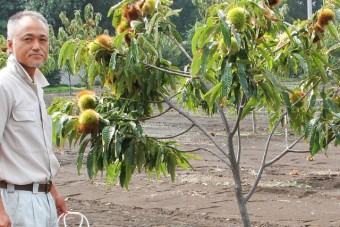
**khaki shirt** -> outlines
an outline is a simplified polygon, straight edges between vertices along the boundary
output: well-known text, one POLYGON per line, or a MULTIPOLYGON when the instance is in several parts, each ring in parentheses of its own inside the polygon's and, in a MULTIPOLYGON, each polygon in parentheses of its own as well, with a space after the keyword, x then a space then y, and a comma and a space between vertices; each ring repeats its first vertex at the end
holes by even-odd
POLYGON ((10 55, 7 61, 7 66, 0 71, 0 179, 8 182, 14 184, 22 185, 32 183, 44 183, 52 179, 58 172, 60 165, 53 152, 52 147, 52 128, 50 116, 48 116, 43 98, 43 92, 42 87, 49 85, 46 79, 41 72, 37 69, 34 78, 34 83, 21 65, 17 61, 13 55, 10 55))

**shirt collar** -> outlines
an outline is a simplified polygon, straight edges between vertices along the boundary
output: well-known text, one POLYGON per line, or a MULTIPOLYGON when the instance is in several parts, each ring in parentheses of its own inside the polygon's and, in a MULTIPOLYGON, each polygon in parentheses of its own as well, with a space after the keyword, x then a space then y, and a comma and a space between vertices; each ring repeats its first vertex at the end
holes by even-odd
MULTIPOLYGON (((14 66, 15 69, 22 78, 26 81, 33 83, 33 81, 26 71, 19 62, 18 62, 13 54, 10 54, 8 59, 7 62, 7 66, 12 67, 14 66)), ((37 68, 34 75, 34 82, 37 86, 41 87, 45 87, 49 85, 50 85, 46 78, 45 77, 39 69, 37 68)))

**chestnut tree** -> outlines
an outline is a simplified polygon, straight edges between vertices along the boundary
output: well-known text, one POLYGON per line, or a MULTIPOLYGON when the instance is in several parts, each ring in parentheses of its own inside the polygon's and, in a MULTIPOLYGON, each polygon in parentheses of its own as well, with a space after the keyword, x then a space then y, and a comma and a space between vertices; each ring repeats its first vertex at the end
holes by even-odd
POLYGON ((60 66, 69 66, 74 73, 84 68, 91 85, 97 78, 107 90, 100 95, 90 91, 84 91, 72 100, 57 98, 48 109, 53 114, 55 143, 59 146, 68 141, 72 144, 79 144, 78 159, 78 171, 82 170, 82 164, 86 153, 86 167, 89 178, 93 179, 101 172, 105 173, 106 181, 108 185, 119 179, 120 185, 127 188, 134 172, 156 173, 157 177, 169 173, 174 181, 176 167, 190 168, 190 159, 199 157, 177 147, 176 138, 196 126, 209 139, 216 149, 210 152, 214 154, 228 166, 233 175, 236 197, 244 226, 251 226, 246 205, 258 184, 265 168, 274 163, 290 152, 306 152, 293 149, 300 140, 309 141, 309 151, 311 156, 325 149, 331 144, 337 146, 340 141, 340 103, 339 92, 340 78, 338 60, 331 59, 332 54, 340 48, 338 30, 335 23, 336 10, 339 6, 339 1, 324 1, 324 5, 310 20, 296 21, 292 24, 286 23, 277 1, 258 0, 218 1, 207 10, 204 21, 196 23, 191 46, 191 56, 182 46, 183 40, 170 19, 180 12, 170 8, 171 0, 123 0, 109 10, 115 32, 114 36, 102 34, 90 40, 71 39, 65 42, 60 52, 59 62, 60 66), (243 189, 241 172, 241 151, 236 144, 242 144, 240 133, 240 124, 249 113, 258 108, 264 108, 268 113, 268 123, 270 131, 258 172, 249 191, 243 189), (188 119, 192 124, 188 129, 169 140, 165 140, 145 134, 142 123, 160 116, 171 109, 177 111, 182 117, 188 119), (267 156, 271 139, 280 124, 287 124, 299 137, 289 145, 275 158, 268 160, 267 156), (194 118, 197 112, 209 115, 219 115, 225 131, 225 139, 221 141, 216 140, 201 123, 194 118), (190 64, 182 68, 165 59, 164 46, 168 42, 178 46, 190 64), (293 73, 302 76, 299 84, 292 88, 282 83, 282 79, 293 73), (326 46, 324 36, 331 35, 335 41, 331 46, 326 46), (231 111, 236 114, 232 118, 226 113, 231 111), (282 121, 287 117, 288 121, 282 121))

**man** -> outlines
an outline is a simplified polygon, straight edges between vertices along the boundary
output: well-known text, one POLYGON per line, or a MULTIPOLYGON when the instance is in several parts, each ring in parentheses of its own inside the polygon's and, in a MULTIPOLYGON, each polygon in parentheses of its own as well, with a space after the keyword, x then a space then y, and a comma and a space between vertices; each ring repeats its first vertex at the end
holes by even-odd
POLYGON ((52 150, 52 138, 51 121, 46 111, 42 87, 47 86, 48 82, 39 69, 47 59, 49 47, 49 36, 47 20, 40 14, 32 11, 22 11, 12 16, 9 20, 7 26, 9 56, 6 67, 0 71, 0 186, 1 193, 0 202, 0 227, 18 226, 27 227, 42 227, 57 226, 57 215, 67 212, 65 201, 58 193, 54 185, 51 181, 58 171, 60 166, 52 150))

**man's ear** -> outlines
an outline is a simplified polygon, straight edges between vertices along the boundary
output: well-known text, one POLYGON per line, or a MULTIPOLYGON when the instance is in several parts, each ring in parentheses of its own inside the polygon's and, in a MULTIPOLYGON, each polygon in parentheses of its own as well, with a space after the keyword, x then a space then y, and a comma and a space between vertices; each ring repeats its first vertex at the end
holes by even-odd
POLYGON ((13 40, 8 39, 7 41, 8 51, 10 53, 12 53, 13 44, 13 40))

